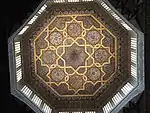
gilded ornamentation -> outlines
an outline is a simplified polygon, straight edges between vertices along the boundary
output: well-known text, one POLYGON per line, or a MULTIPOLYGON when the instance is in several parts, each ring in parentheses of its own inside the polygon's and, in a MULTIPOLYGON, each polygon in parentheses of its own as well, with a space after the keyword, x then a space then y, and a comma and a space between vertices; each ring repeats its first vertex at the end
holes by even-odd
POLYGON ((50 42, 55 46, 60 45, 62 43, 63 39, 63 37, 60 32, 53 32, 51 33, 49 39, 50 37, 50 42))
POLYGON ((92 96, 96 94, 100 90, 103 85, 107 83, 114 74, 117 68, 117 49, 115 45, 117 44, 117 40, 115 36, 98 20, 89 12, 80 14, 72 12, 67 12, 66 11, 64 15, 63 12, 59 13, 55 12, 55 17, 51 21, 45 28, 34 40, 34 58, 35 72, 37 76, 45 82, 57 95, 61 97, 72 96, 92 96), (43 67, 43 72, 39 72, 39 67, 42 70, 43 67), (91 86, 96 88, 90 90, 91 86), (92 91, 94 93, 88 93, 88 91, 92 91), (114 69, 109 70, 110 67, 114 69))
POLYGON ((67 30, 68 33, 70 37, 77 37, 81 34, 82 30, 81 26, 79 24, 75 23, 72 23, 68 25, 67 30))
POLYGON ((101 75, 100 69, 96 68, 97 67, 93 67, 89 69, 87 73, 88 78, 93 81, 95 81, 99 79, 100 79, 101 75))
POLYGON ((62 69, 58 69, 56 68, 52 70, 50 76, 51 74, 51 77, 54 81, 59 82, 62 80, 63 80, 63 79, 65 76, 65 74, 62 69))

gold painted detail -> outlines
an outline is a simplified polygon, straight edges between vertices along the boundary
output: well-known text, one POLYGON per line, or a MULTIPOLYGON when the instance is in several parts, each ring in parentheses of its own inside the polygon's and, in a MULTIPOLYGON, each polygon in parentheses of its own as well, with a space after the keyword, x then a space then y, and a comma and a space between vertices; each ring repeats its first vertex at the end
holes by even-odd
POLYGON ((117 40, 115 36, 98 20, 91 14, 68 14, 66 15, 56 15, 46 28, 34 39, 34 57, 35 71, 36 75, 46 83, 57 95, 62 96, 92 96, 101 89, 102 86, 108 82, 111 77, 115 74, 117 67, 117 40), (94 93, 90 93, 90 88, 95 89, 94 93), (109 34, 109 37, 105 36, 102 32, 109 34), (107 69, 107 66, 113 68, 111 69, 107 69), (97 88, 96 84, 100 84, 97 88), (87 87, 92 85, 92 87, 87 87))

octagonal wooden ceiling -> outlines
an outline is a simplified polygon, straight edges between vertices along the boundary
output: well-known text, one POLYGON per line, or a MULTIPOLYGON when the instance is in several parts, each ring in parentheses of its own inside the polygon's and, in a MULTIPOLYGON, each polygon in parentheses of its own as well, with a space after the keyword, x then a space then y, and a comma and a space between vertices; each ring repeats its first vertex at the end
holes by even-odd
MULTIPOLYGON (((50 106, 53 110, 54 113, 56 112, 76 111, 80 110, 87 111, 102 112, 111 111, 109 110, 103 109, 105 104, 107 105, 108 100, 112 99, 114 95, 118 92, 121 87, 125 87, 127 82, 128 88, 135 84, 128 81, 133 81, 132 76, 132 46, 131 44, 132 42, 130 34, 126 26, 126 29, 119 23, 112 17, 101 7, 95 2, 81 2, 61 4, 54 3, 49 8, 50 1, 48 1, 46 6, 45 4, 37 13, 40 14, 47 8, 45 13, 33 24, 33 22, 39 17, 35 15, 28 23, 28 24, 33 26, 26 26, 18 33, 21 35, 16 38, 15 46, 16 56, 16 62, 17 83, 18 81, 17 88, 19 89, 32 101, 40 107, 43 99, 44 103, 42 109, 47 109, 43 107, 45 106, 50 106), (23 61, 22 65, 17 63, 22 60, 23 61), (23 36, 22 34, 29 28, 29 29, 23 36), (36 95, 32 95, 32 91, 36 93, 36 95), (19 52, 23 52, 21 57, 19 52), (21 45, 21 49, 18 49, 20 45, 21 45), (37 104, 37 99, 39 103, 37 104), (27 84, 24 86, 23 84, 27 84)), ((49 112, 44 113, 50 113, 51 111, 49 107, 49 112)), ((135 57, 137 55, 134 53, 135 57)))
POLYGON ((81 15, 77 10, 70 13, 69 11, 61 12, 55 12, 55 16, 50 22, 38 36, 34 38, 33 43, 34 47, 34 59, 35 75, 40 76, 43 81, 56 93, 60 96, 92 96, 104 86, 117 71, 117 38, 98 20, 94 17, 94 13, 88 11, 86 12, 83 11, 81 15))

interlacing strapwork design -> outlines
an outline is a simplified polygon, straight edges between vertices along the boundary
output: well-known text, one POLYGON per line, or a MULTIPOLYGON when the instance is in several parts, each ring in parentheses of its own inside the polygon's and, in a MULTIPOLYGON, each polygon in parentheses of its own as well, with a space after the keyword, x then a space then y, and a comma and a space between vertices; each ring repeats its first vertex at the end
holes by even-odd
POLYGON ((46 83, 57 95, 62 96, 92 96, 102 88, 104 84, 108 82, 113 75, 114 75, 117 68, 117 50, 116 46, 117 44, 117 40, 115 36, 98 20, 91 14, 61 14, 55 16, 49 24, 34 40, 34 49, 35 69, 36 75, 46 83))

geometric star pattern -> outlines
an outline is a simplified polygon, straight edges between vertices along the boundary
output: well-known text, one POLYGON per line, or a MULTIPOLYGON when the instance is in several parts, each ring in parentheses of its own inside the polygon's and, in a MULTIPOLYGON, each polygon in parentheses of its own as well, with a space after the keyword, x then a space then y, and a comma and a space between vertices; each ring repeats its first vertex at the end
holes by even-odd
POLYGON ((45 82, 57 95, 62 97, 65 96, 92 96, 104 86, 110 79, 114 75, 117 68, 117 40, 115 36, 97 19, 91 14, 86 13, 84 14, 60 14, 56 15, 52 21, 45 28, 34 40, 34 58, 35 72, 37 76, 45 82), (94 91, 90 92, 92 87, 94 91), (41 70, 42 72, 38 72, 41 70))

